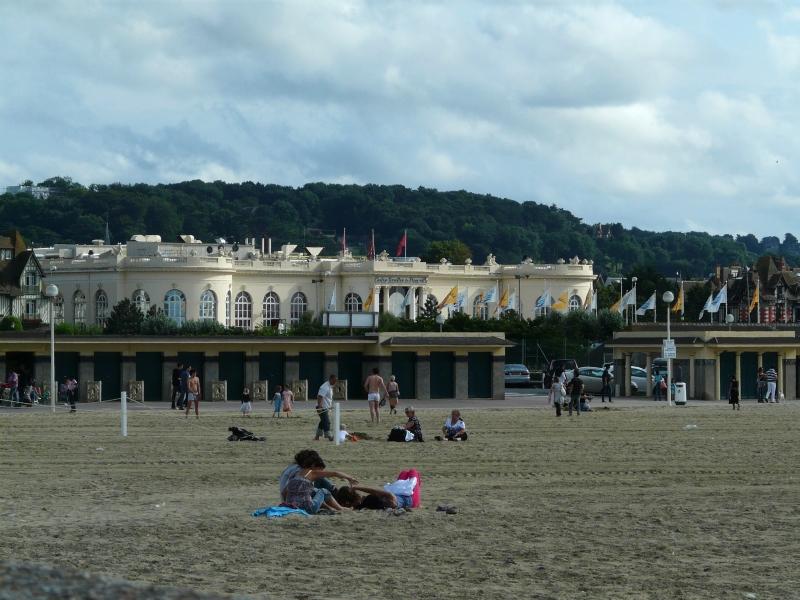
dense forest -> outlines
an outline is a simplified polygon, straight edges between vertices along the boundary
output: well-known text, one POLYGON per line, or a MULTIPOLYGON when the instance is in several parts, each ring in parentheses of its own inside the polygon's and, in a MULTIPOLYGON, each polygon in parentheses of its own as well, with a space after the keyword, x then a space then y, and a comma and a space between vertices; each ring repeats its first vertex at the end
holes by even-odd
POLYGON ((764 253, 782 254, 791 262, 800 262, 800 242, 788 232, 782 240, 776 237, 713 235, 702 232, 651 232, 614 223, 593 225, 558 207, 460 191, 443 192, 422 187, 414 190, 398 186, 311 183, 298 188, 249 182, 237 183, 191 181, 173 184, 93 185, 83 186, 66 177, 55 177, 39 183, 54 190, 49 199, 37 199, 27 194, 0 194, 0 221, 5 229, 17 228, 34 245, 47 245, 57 242, 83 242, 104 237, 107 221, 112 242, 121 242, 138 233, 159 234, 168 241, 185 232, 207 241, 218 237, 240 241, 247 237, 271 237, 275 248, 284 242, 325 246, 326 254, 338 251, 345 227, 348 245, 356 254, 365 253, 371 229, 375 232, 377 250, 387 249, 392 254, 403 231, 408 230, 408 255, 427 256, 433 242, 459 240, 465 243, 478 263, 492 252, 500 262, 515 263, 526 257, 545 262, 576 256, 595 259, 595 271, 606 276, 630 272, 634 267, 646 265, 669 277, 679 272, 685 277, 704 277, 718 264, 745 263, 764 253))

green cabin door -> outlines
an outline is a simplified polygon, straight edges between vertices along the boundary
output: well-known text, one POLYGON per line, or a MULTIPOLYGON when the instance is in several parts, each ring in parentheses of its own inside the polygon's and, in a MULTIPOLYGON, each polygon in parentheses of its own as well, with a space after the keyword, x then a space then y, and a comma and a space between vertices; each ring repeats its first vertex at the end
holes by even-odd
POLYGON ((121 388, 121 353, 117 352, 96 352, 94 355, 94 381, 102 381, 102 401, 120 398, 121 388))
POLYGON ((161 401, 162 397, 163 375, 162 370, 163 354, 159 352, 137 352, 135 359, 135 376, 137 380, 144 382, 144 400, 149 401, 161 401))
POLYGON ((276 385, 290 385, 285 380, 285 353, 281 352, 261 352, 259 355, 259 380, 268 381, 271 393, 274 389, 276 385))
POLYGON ((299 380, 307 379, 308 383, 308 393, 309 399, 316 399, 317 391, 324 381, 326 377, 324 373, 324 353, 320 352, 299 352, 299 380))
POLYGON ((758 356, 756 352, 745 352, 740 355, 741 367, 740 396, 743 399, 755 399, 757 396, 757 387, 756 380, 758 356))
POLYGON ((491 353, 487 352, 472 352, 468 354, 468 398, 492 398, 492 385, 493 357, 491 353))
POLYGON ((735 366, 736 356, 734 352, 723 352, 720 356, 720 389, 717 397, 722 400, 727 400, 731 377, 735 374, 735 366))
POLYGON ((450 352, 432 352, 430 356, 430 395, 431 399, 447 399, 454 398, 454 370, 455 360, 454 353, 450 352))
POLYGON ((64 381, 64 377, 74 378, 78 381, 79 369, 79 352, 55 352, 55 363, 56 385, 64 381))
POLYGON ((219 352, 219 375, 220 381, 227 381, 227 398, 230 400, 240 400, 245 386, 245 352, 219 352))
POLYGON ((416 353, 412 352, 392 352, 392 373, 395 377, 399 388, 401 398, 411 399, 417 397, 416 388, 416 353))
POLYGON ((339 352, 337 359, 337 378, 348 381, 348 397, 355 399, 362 399, 366 398, 366 393, 364 389, 362 380, 363 356, 361 352, 339 352))

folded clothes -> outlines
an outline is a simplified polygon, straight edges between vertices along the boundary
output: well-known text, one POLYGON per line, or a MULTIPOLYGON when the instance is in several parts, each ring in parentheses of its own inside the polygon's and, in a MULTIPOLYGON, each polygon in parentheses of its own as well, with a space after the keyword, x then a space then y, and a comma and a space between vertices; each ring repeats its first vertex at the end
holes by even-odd
POLYGON ((262 508, 255 510, 252 514, 253 517, 265 516, 269 518, 277 518, 292 514, 299 514, 305 516, 310 516, 310 514, 301 509, 284 506, 271 506, 269 507, 262 508))

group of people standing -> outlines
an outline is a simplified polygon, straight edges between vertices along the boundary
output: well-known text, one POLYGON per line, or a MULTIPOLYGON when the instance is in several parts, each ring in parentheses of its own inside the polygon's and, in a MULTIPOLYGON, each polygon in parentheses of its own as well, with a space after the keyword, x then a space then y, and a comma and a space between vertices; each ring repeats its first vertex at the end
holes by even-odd
POLYGON ((185 416, 188 418, 193 403, 196 417, 199 419, 199 404, 201 397, 201 387, 199 377, 196 370, 189 365, 178 363, 176 368, 172 371, 172 394, 171 399, 172 403, 171 410, 185 410, 185 416))
MULTIPOLYGON (((778 403, 777 388, 778 376, 777 371, 773 368, 765 369, 762 367, 758 367, 756 375, 756 394, 758 403, 778 403)), ((740 384, 735 374, 731 376, 728 388, 728 401, 732 406, 733 410, 740 410, 740 384)))
MULTIPOLYGON (((569 416, 573 416, 573 410, 578 416, 583 412, 591 412, 588 395, 585 391, 585 385, 577 368, 573 369, 573 375, 570 380, 565 369, 559 367, 554 374, 551 387, 548 394, 548 404, 555 406, 556 416, 559 417, 562 415, 562 407, 566 405, 569 416)), ((609 402, 611 402, 610 391, 609 393, 609 402)), ((604 382, 604 391, 606 386, 604 382)))

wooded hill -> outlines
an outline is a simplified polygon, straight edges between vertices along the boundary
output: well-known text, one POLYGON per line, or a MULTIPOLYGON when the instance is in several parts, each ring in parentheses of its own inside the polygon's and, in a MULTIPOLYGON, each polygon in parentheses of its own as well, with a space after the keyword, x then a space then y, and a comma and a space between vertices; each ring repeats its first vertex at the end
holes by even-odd
POLYGON ((433 241, 460 240, 468 246, 478 264, 491 252, 503 263, 515 263, 527 256, 546 263, 574 256, 594 259, 596 272, 609 275, 629 272, 634 266, 649 265, 668 277, 680 271, 684 277, 703 277, 717 265, 749 262, 762 253, 779 253, 800 262, 800 245, 793 235, 758 239, 753 236, 713 236, 706 233, 651 232, 614 223, 593 226, 559 207, 458 191, 444 192, 426 188, 410 189, 400 186, 311 183, 298 188, 249 182, 237 183, 190 181, 175 184, 91 185, 87 187, 60 176, 40 183, 54 190, 49 199, 36 199, 27 194, 0 195, 0 221, 5 229, 17 228, 33 245, 47 245, 57 242, 83 242, 104 237, 107 220, 112 242, 123 242, 136 233, 160 234, 166 241, 186 232, 208 241, 218 237, 240 241, 247 237, 272 237, 274 248, 285 242, 325 246, 325 253, 334 253, 340 249, 342 229, 347 228, 347 245, 357 254, 365 254, 370 230, 374 228, 377 250, 387 249, 392 255, 403 230, 408 229, 408 255, 426 256, 433 241))

